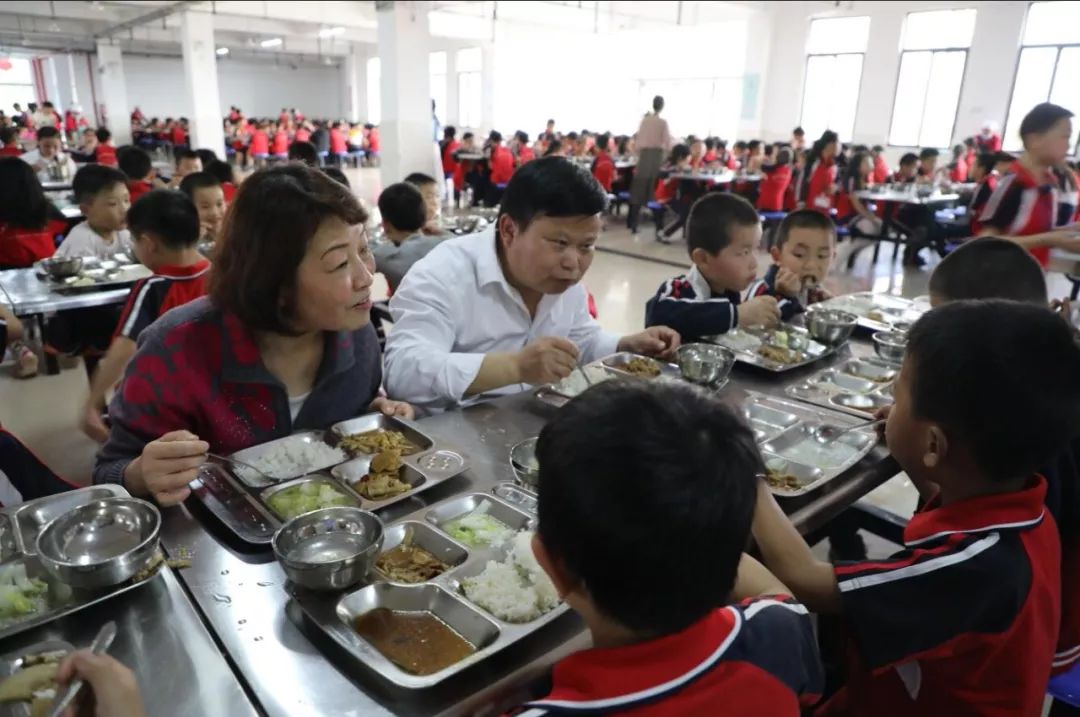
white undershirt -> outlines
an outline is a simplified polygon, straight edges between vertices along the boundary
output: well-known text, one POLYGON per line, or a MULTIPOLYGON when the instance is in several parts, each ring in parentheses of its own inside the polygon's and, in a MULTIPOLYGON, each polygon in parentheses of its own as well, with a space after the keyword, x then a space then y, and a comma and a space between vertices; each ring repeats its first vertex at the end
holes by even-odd
POLYGON ((300 395, 288 397, 289 407, 291 419, 294 423, 304 403, 310 395, 311 391, 300 395))

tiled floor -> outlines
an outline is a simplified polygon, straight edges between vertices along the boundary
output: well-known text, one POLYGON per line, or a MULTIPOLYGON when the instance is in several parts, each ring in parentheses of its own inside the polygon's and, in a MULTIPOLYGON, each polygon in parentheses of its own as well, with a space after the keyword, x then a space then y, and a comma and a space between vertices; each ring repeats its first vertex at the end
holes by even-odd
MULTIPOLYGON (((81 365, 76 365, 55 376, 39 376, 26 382, 11 378, 9 365, 0 370, 0 424, 18 436, 57 472, 77 482, 89 481, 95 446, 78 428, 78 413, 87 391, 87 379, 81 365)), ((611 216, 600 244, 601 248, 584 282, 596 298, 602 324, 614 332, 630 332, 642 328, 645 303, 662 282, 688 265, 685 244, 662 245, 653 240, 651 227, 646 225, 638 236, 632 237, 620 219, 611 216)), ((838 293, 860 290, 893 291, 909 297, 925 293, 930 267, 919 270, 902 270, 891 262, 891 251, 883 251, 881 259, 874 265, 865 251, 852 272, 837 272, 828 282, 829 288, 838 293)), ((913 491, 906 479, 901 475, 869 496, 871 501, 900 514, 910 514, 914 502, 913 491)), ((353 170, 348 172, 357 194, 370 203, 378 186, 376 170, 353 170)), ((1062 295, 1068 286, 1059 274, 1054 281, 1055 295, 1062 295)), ((762 255, 762 272, 768 263, 762 255)))

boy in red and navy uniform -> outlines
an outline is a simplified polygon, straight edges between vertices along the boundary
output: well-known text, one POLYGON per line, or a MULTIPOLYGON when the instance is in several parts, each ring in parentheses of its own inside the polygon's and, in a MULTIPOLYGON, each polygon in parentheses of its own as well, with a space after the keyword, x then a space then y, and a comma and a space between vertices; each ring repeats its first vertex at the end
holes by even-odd
POLYGON ((927 501, 904 530, 905 549, 888 559, 833 566, 816 560, 764 486, 760 491, 753 532, 768 565, 808 607, 821 614, 839 614, 849 634, 846 684, 818 711, 820 716, 1016 717, 1040 714, 1057 641, 1060 615, 1060 544, 1054 519, 1044 507, 1047 483, 1035 470, 1066 447, 1080 418, 1080 350, 1068 325, 1045 308, 1010 301, 990 300, 947 304, 924 315, 909 332, 906 357, 897 382, 884 436, 891 452, 927 501))
POLYGON ((1000 176, 995 167, 996 155, 991 153, 985 153, 978 156, 970 171, 970 176, 977 184, 968 209, 968 215, 970 219, 970 231, 972 236, 978 236, 982 231, 982 225, 980 218, 997 186, 1000 176))
POLYGON ((200 236, 199 216, 196 207, 185 193, 160 188, 150 192, 131 205, 127 220, 136 256, 141 263, 154 272, 154 276, 139 281, 133 286, 123 310, 110 346, 91 379, 90 396, 84 409, 83 428, 90 437, 102 443, 108 438, 108 431, 102 419, 106 404, 106 394, 120 379, 128 362, 135 353, 137 340, 142 331, 170 309, 183 305, 205 294, 210 264, 195 248, 200 236))
POLYGON ((152 160, 148 153, 140 147, 131 146, 122 147, 118 154, 119 169, 125 174, 131 203, 133 204, 141 197, 154 189, 155 170, 152 165, 152 160))
POLYGON ((746 293, 747 299, 765 295, 776 297, 783 321, 787 321, 805 310, 801 297, 809 304, 832 297, 822 286, 835 255, 836 229, 830 217, 809 209, 800 209, 788 214, 777 228, 775 241, 770 251, 772 263, 764 276, 752 283, 746 293))
POLYGON ((102 127, 96 130, 95 135, 98 142, 94 151, 94 161, 99 164, 111 167, 118 167, 117 149, 111 144, 112 134, 107 128, 102 127))
POLYGON ((1012 238, 1030 251, 1045 269, 1049 265, 1050 250, 1055 247, 1075 251, 1080 250, 1080 241, 1073 237, 1071 231, 1076 220, 1078 201, 1077 180, 1066 164, 1072 141, 1072 111, 1050 103, 1042 103, 1031 110, 1021 122, 1020 133, 1024 148, 1021 158, 1013 162, 1006 175, 1002 177, 979 218, 981 233, 1012 238))
POLYGON ((755 476, 762 468, 751 430, 730 409, 709 394, 684 384, 653 384, 599 384, 566 405, 541 432, 537 448, 540 470, 539 526, 532 550, 562 599, 582 616, 591 632, 594 647, 568 657, 554 667, 551 693, 512 712, 519 717, 584 714, 622 715, 629 717, 693 717, 723 714, 762 717, 796 717, 821 694, 821 671, 809 615, 760 564, 743 554, 755 501, 755 476), (664 565, 665 581, 649 580, 655 565, 664 565), (608 507, 610 490, 621 496, 615 509, 608 507))
POLYGON ((594 149, 594 158, 591 169, 593 175, 606 192, 611 192, 616 173, 614 162, 606 150, 611 134, 605 133, 598 136, 594 149))

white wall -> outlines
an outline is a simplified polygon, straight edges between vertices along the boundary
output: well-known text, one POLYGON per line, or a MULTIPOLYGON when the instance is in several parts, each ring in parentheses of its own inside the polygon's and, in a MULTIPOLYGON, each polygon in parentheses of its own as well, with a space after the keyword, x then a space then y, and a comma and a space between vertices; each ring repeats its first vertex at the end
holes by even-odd
MULTIPOLYGON (((766 139, 787 139, 792 128, 799 124, 805 68, 805 49, 811 18, 865 15, 871 17, 870 44, 865 57, 853 138, 856 143, 885 144, 888 136, 899 65, 901 36, 906 13, 919 10, 962 8, 977 8, 976 27, 966 66, 954 131, 954 141, 976 134, 984 121, 991 119, 1004 126, 1028 3, 1023 1, 969 2, 933 2, 917 0, 905 2, 851 2, 838 9, 823 9, 823 2, 787 2, 770 4, 772 34, 767 81, 764 85, 764 116, 761 131, 766 139)), ((889 147, 889 154, 898 156, 909 148, 889 147)), ((837 92, 854 91, 854 88, 836 88, 837 92)))

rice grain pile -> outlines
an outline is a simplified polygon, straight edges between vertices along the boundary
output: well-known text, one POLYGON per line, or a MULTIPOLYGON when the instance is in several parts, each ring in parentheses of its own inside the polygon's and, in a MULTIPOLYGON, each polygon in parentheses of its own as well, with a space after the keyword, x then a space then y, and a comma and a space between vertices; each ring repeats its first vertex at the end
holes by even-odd
POLYGON ((533 533, 529 531, 521 531, 514 537, 509 555, 502 563, 491 559, 483 571, 477 576, 463 580, 463 591, 468 599, 500 619, 514 623, 528 622, 537 618, 556 607, 560 601, 553 583, 537 562, 531 548, 533 533))
MULTIPOLYGON (((311 441, 301 437, 286 439, 270 447, 260 455, 244 462, 273 479, 283 480, 299 476, 344 462, 348 458, 342 450, 330 446, 320 441, 311 441)), ((243 467, 238 466, 236 469, 243 479, 255 480, 259 477, 243 467)))

